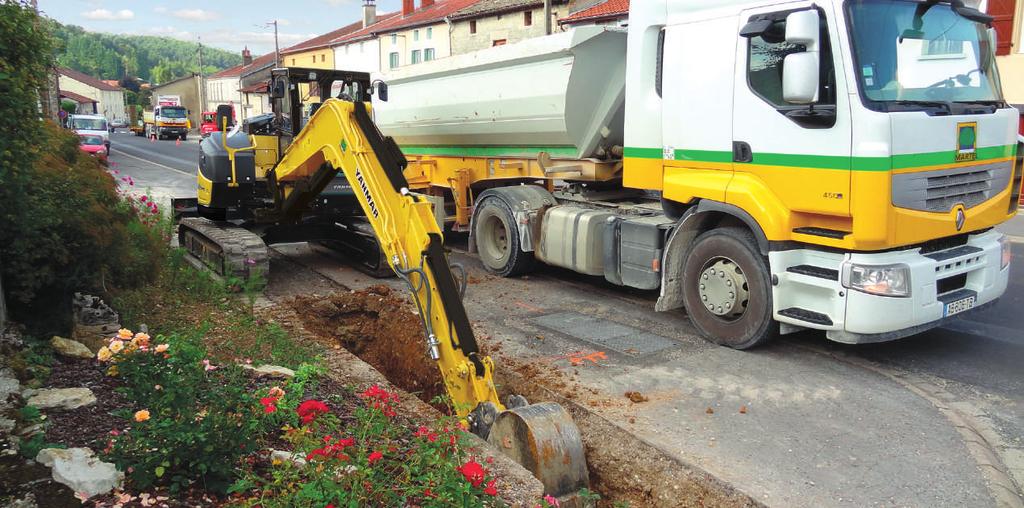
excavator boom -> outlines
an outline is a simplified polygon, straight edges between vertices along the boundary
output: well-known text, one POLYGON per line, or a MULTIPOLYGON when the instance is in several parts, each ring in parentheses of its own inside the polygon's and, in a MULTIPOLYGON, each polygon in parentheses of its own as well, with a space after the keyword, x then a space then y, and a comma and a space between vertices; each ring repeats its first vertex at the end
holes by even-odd
POLYGON ((462 300, 462 293, 445 254, 442 235, 429 202, 410 192, 403 172, 406 160, 392 140, 383 136, 372 121, 367 103, 332 98, 323 102, 291 143, 283 157, 273 171, 271 192, 284 198, 277 207, 282 216, 289 216, 293 207, 309 201, 339 172, 345 175, 376 234, 382 251, 396 273, 409 285, 427 333, 426 352, 437 362, 446 388, 458 416, 469 422, 470 430, 493 443, 533 472, 544 484, 549 494, 560 496, 571 495, 589 484, 581 437, 565 409, 554 403, 527 405, 521 397, 512 397, 518 407, 506 408, 498 398, 493 376, 494 366, 490 357, 481 354, 462 300))

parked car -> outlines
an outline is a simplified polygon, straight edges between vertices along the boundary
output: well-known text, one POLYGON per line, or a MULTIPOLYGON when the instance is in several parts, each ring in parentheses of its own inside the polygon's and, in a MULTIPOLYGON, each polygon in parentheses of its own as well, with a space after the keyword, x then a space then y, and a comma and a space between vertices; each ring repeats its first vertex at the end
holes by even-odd
POLYGON ((99 159, 102 163, 107 164, 108 162, 108 150, 106 145, 102 136, 95 134, 85 134, 80 136, 80 149, 85 152, 99 159))
POLYGON ((125 120, 121 119, 117 119, 110 122, 110 125, 111 129, 126 128, 128 127, 128 122, 125 120))
POLYGON ((100 115, 72 115, 69 119, 69 127, 75 131, 78 135, 97 135, 102 137, 106 149, 109 153, 110 143, 108 124, 106 118, 100 115))

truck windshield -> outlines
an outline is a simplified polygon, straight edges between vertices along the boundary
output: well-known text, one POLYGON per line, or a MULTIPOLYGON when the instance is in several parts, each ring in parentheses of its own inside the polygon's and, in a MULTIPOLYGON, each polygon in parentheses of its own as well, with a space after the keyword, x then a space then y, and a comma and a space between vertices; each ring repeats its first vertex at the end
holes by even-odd
POLYGON ((185 108, 179 107, 162 107, 161 110, 160 116, 168 118, 186 118, 186 112, 185 108))
POLYGON ((994 59, 994 53, 986 26, 956 14, 949 3, 932 3, 907 0, 850 0, 847 7, 862 96, 878 110, 916 109, 947 105, 950 114, 954 103, 990 103, 998 106, 1003 100, 999 78, 994 59))
POLYGON ((75 130, 107 130, 107 124, 104 118, 74 118, 72 122, 72 128, 75 130))

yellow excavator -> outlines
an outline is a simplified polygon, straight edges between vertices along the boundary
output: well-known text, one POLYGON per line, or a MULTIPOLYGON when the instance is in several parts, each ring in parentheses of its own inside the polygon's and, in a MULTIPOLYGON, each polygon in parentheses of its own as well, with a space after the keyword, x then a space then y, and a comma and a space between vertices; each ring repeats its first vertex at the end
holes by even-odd
POLYGON ((175 201, 175 209, 184 215, 179 222, 179 243, 196 262, 221 273, 246 277, 269 265, 266 238, 314 237, 327 221, 309 221, 308 217, 324 217, 352 207, 335 202, 330 213, 318 208, 321 194, 340 174, 347 182, 348 191, 340 190, 338 194, 357 204, 370 231, 383 258, 389 267, 409 286, 426 331, 425 353, 436 362, 456 412, 475 434, 487 440, 531 471, 544 485, 547 494, 567 498, 590 484, 579 430, 564 408, 555 403, 528 404, 523 397, 514 395, 500 402, 494 382, 494 362, 481 353, 463 303, 465 275, 458 282, 449 264, 431 202, 409 191, 404 173, 407 161, 393 140, 382 135, 372 120, 370 100, 375 92, 379 100, 387 101, 387 84, 371 81, 368 73, 292 68, 272 70, 270 86, 274 115, 246 125, 246 132, 227 129, 226 116, 217 120, 224 126, 201 143, 197 201, 175 201), (321 101, 309 99, 318 94, 327 97, 321 101))

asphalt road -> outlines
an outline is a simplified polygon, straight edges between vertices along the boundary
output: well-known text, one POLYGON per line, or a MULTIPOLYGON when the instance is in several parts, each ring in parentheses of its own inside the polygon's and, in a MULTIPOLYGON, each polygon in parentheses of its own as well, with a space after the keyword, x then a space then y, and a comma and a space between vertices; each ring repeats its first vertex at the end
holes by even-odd
MULTIPOLYGON (((593 410, 682 460, 700 467, 772 506, 1024 506, 1020 493, 1024 482, 1024 314, 1016 316, 1024 307, 1024 243, 1014 243, 1010 288, 994 308, 968 315, 946 327, 895 342, 863 346, 838 345, 813 332, 792 335, 752 352, 736 352, 705 343, 681 314, 653 312, 654 293, 623 290, 598 280, 551 268, 521 279, 498 279, 484 275, 476 259, 456 254, 482 281, 471 286, 466 304, 476 326, 503 347, 505 354, 547 364, 605 397, 593 410), (570 364, 567 354, 599 351, 606 356, 599 361, 570 364), (647 404, 631 404, 621 396, 627 390, 640 390, 652 398, 647 404)), ((157 195, 194 196, 198 142, 151 141, 119 133, 112 138, 114 168, 134 178, 136 188, 149 188, 157 195)), ((378 283, 300 245, 275 248, 285 257, 350 287, 378 283)), ((1024 215, 1002 228, 1017 239, 1024 240, 1024 215)))

